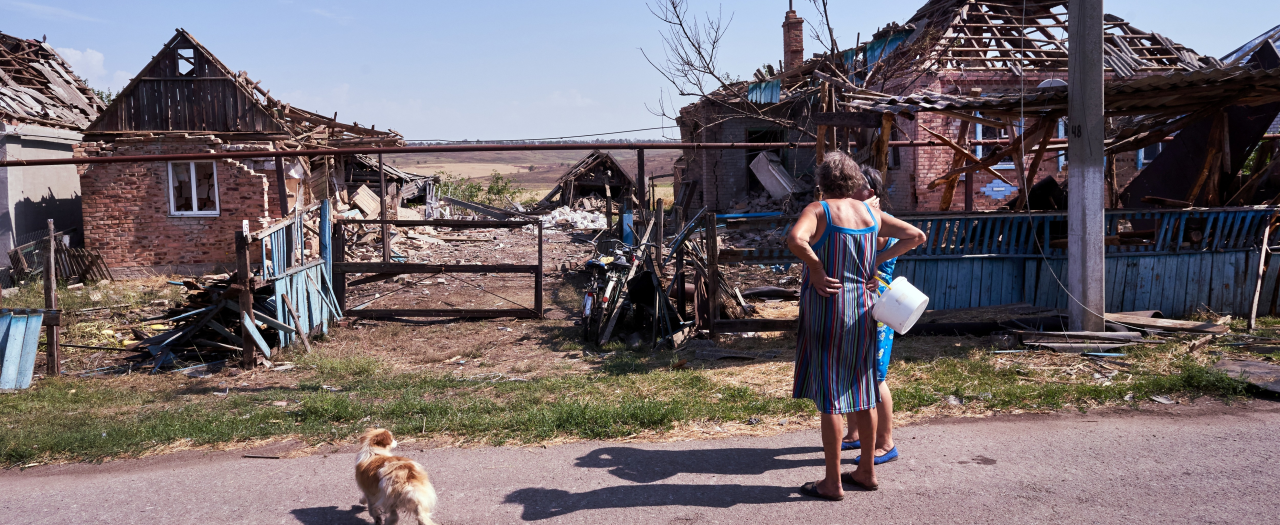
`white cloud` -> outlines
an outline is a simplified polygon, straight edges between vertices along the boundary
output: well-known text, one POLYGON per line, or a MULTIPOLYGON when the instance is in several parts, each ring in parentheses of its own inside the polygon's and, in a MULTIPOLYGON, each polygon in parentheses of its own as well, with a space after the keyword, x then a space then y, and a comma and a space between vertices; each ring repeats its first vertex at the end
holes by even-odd
POLYGON ((93 88, 118 92, 127 84, 130 78, 130 74, 124 71, 108 72, 105 66, 105 56, 101 52, 88 48, 83 51, 72 48, 57 48, 58 52, 71 67, 74 73, 89 84, 93 88))
POLYGON ((54 20, 73 20, 95 22, 103 21, 77 12, 62 8, 18 1, 8 1, 3 4, 10 10, 20 11, 39 18, 54 20))
POLYGON ((550 100, 552 105, 566 107, 576 107, 580 108, 598 105, 598 102, 584 96, 575 89, 572 89, 566 92, 556 91, 551 94, 550 100))

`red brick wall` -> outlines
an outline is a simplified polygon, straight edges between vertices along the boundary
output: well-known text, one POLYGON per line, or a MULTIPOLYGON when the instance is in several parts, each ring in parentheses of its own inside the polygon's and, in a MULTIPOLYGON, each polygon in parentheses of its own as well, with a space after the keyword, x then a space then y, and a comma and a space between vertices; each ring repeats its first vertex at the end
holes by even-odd
MULTIPOLYGON (((251 170, 236 160, 218 160, 216 166, 220 211, 218 217, 182 217, 169 215, 167 162, 104 164, 85 165, 81 178, 86 246, 99 251, 110 268, 129 268, 223 264, 235 263, 234 232, 241 230, 242 221, 248 219, 252 229, 259 229, 267 215, 269 194, 275 199, 272 178, 251 170)), ((113 144, 82 144, 77 153, 86 156, 111 155, 147 155, 215 152, 223 149, 222 141, 212 136, 173 136, 117 139, 113 144)))

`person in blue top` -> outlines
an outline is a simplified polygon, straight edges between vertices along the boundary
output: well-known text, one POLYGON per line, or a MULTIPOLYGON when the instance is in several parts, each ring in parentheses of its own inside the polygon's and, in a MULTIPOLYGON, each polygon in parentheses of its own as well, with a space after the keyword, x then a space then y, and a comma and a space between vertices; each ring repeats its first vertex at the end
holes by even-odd
MULTIPOLYGON (((882 323, 876 322, 876 333, 877 345, 875 378, 881 402, 877 405, 878 419, 874 464, 877 465, 897 459, 899 454, 892 437, 892 398, 886 380, 893 339, 893 329, 882 323)), ((869 186, 856 197, 879 210, 879 197, 883 190, 883 181, 880 173, 873 169, 863 169, 869 186)), ((861 448, 858 427, 850 420, 846 427, 848 429, 842 443, 842 450, 853 450, 861 448)), ((884 261, 876 268, 877 274, 886 282, 892 281, 897 257, 884 261)), ((877 240, 877 255, 883 252, 896 243, 897 239, 880 236, 877 240)), ((887 287, 881 282, 878 287, 878 294, 883 294, 887 287)), ((854 457, 855 463, 859 462, 860 457, 854 457)))

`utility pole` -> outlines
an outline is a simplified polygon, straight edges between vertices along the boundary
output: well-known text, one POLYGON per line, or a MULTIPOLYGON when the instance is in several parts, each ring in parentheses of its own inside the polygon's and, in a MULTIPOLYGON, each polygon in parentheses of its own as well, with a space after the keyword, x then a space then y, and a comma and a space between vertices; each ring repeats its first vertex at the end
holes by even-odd
POLYGON ((1105 187, 1104 142, 1103 0, 1075 0, 1069 4, 1068 21, 1069 60, 1068 101, 1069 148, 1070 156, 1068 174, 1068 242, 1067 281, 1068 291, 1074 299, 1068 302, 1069 328, 1073 331, 1104 331, 1105 291, 1105 187))

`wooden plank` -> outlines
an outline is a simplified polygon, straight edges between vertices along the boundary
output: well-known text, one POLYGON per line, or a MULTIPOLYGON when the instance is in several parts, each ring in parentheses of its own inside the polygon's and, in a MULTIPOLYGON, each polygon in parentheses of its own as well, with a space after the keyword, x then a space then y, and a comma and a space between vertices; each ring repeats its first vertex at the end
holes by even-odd
POLYGON ((31 386, 36 358, 41 327, 42 315, 37 313, 27 316, 24 336, 18 368, 17 389, 26 389, 31 386))
POLYGON ((394 317, 413 318, 536 318, 537 314, 529 309, 518 308, 514 309, 376 309, 355 310, 346 312, 346 316, 361 318, 390 318, 394 317))
POLYGON ((258 349, 262 351, 264 356, 269 360, 271 356, 271 350, 254 323, 250 319, 247 313, 242 312, 241 322, 250 336, 252 341, 257 345, 258 349))
POLYGON ((990 261, 983 259, 970 260, 970 264, 965 273, 969 277, 967 287, 968 293, 965 307, 973 307, 981 304, 982 296, 982 290, 984 290, 983 276, 986 267, 990 261))
POLYGON ((1114 313, 1110 313, 1105 315, 1107 320, 1129 326, 1147 329, 1168 331, 1198 333, 1222 334, 1230 332, 1227 326, 1208 323, 1152 318, 1114 313))
POLYGON ((1259 276, 1261 253, 1260 251, 1250 251, 1245 253, 1246 262, 1240 272, 1244 285, 1237 290, 1235 312, 1240 315, 1251 313, 1254 302, 1254 292, 1257 288, 1260 280, 1259 276))
POLYGON ((1199 256, 1200 276, 1198 283, 1197 293, 1194 298, 1195 303, 1192 305, 1193 311, 1198 310, 1203 307, 1207 309, 1210 305, 1210 301, 1213 281, 1212 277, 1215 272, 1213 253, 1204 253, 1199 256))
POLYGON ((1193 312, 1199 307, 1201 294, 1203 270, 1202 265, 1202 259, 1209 256, 1207 254, 1193 254, 1187 256, 1187 279, 1184 285, 1185 289, 1184 300, 1183 304, 1184 310, 1184 316, 1193 312))
POLYGON ((1258 315, 1272 315, 1274 311, 1276 284, 1278 275, 1280 275, 1280 260, 1277 259, 1274 254, 1267 254, 1267 265, 1262 284, 1262 290, 1260 296, 1258 315))
POLYGON ((1234 270, 1226 253, 1212 253, 1212 266, 1217 270, 1211 273, 1211 285, 1209 295, 1209 307, 1212 311, 1220 314, 1224 313, 1230 291, 1231 284, 1235 277, 1230 273, 1234 270))
POLYGON ((1044 259, 1038 259, 1037 262, 1038 284, 1034 305, 1044 307, 1052 307, 1056 299, 1051 298, 1051 285, 1055 290, 1057 285, 1049 271, 1049 261, 1044 259))
POLYGON ((1161 311, 1172 317, 1182 317, 1185 310, 1185 288, 1187 281, 1188 263, 1190 258, 1180 255, 1168 256, 1175 262, 1175 269, 1170 281, 1166 283, 1165 295, 1161 307, 1161 311))
POLYGON ((957 265, 957 275, 956 299, 954 308, 967 308, 971 303, 971 294, 973 287, 973 278, 975 266, 981 266, 979 261, 961 259, 957 265))
POLYGON ((25 334, 25 316, 16 316, 6 313, 0 316, 0 350, 3 350, 3 358, 0 362, 0 390, 17 388, 19 364, 21 360, 22 338, 25 334), (21 317, 24 324, 18 332, 18 337, 12 337, 14 320, 21 317))
POLYGON ((312 350, 309 342, 309 338, 305 334, 309 332, 304 328, 300 318, 290 301, 287 295, 282 295, 283 306, 282 310, 287 310, 293 319, 294 325, 301 334, 299 338, 303 344, 306 352, 310 354, 312 350))
POLYGON ((1027 259, 1023 261, 1023 282, 1022 296, 1019 301, 1031 304, 1035 304, 1035 294, 1038 275, 1036 263, 1034 259, 1027 259))
POLYGON ((534 274, 538 269, 537 265, 518 265, 502 264, 488 265, 484 264, 468 265, 445 265, 414 263, 356 262, 334 262, 334 273, 339 275, 356 273, 371 274, 387 274, 391 275, 412 274, 465 273, 503 273, 534 274))
POLYGON ((212 328, 224 337, 236 345, 243 345, 243 339, 236 335, 215 320, 211 320, 205 325, 212 328))
MULTIPOLYGON (((285 331, 291 333, 295 332, 293 328, 274 319, 262 312, 255 309, 253 311, 256 319, 269 326, 278 330, 285 331)), ((231 301, 226 301, 225 306, 239 313, 243 313, 239 303, 231 301)))
POLYGON ((1119 311, 1116 300, 1119 296, 1116 291, 1117 282, 1121 280, 1117 274, 1117 269, 1121 263, 1119 258, 1112 257, 1105 259, 1106 282, 1105 286, 1106 310, 1110 312, 1119 311))
POLYGON ((534 220, 468 220, 446 219, 410 220, 367 220, 339 219, 336 224, 343 225, 379 225, 385 222, 391 226, 404 227, 417 227, 421 226, 444 227, 456 229, 478 229, 495 228, 512 229, 521 228, 526 225, 532 225, 538 222, 534 220))
POLYGON ((1156 258, 1152 257, 1136 257, 1138 260, 1138 272, 1139 278, 1133 307, 1125 311, 1149 310, 1154 309, 1150 306, 1154 288, 1157 284, 1154 282, 1155 274, 1156 258))

